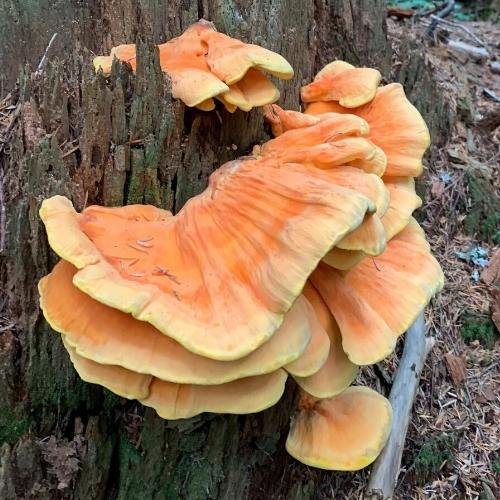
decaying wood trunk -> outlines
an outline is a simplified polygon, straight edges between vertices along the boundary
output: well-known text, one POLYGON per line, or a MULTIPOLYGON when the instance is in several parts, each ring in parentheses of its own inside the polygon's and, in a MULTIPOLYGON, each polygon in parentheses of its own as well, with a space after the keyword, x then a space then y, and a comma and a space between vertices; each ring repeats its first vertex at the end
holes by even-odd
MULTIPOLYGON (((171 99, 168 82, 160 70, 153 45, 177 35, 200 17, 212 20, 221 31, 279 52, 297 69, 294 80, 280 83, 282 106, 299 110, 299 87, 328 61, 341 57, 355 64, 376 66, 389 78, 391 50, 385 34, 385 2, 377 0, 177 0, 166 2, 149 0, 55 1, 13 0, 0 5, 0 46, 5 47, 0 63, 12 73, 24 57, 36 64, 53 32, 61 33, 42 75, 34 77, 25 71, 12 95, 15 106, 0 149, 0 188, 2 244, 0 251, 0 498, 113 498, 312 498, 332 494, 332 475, 308 469, 287 456, 284 445, 296 390, 291 382, 282 401, 270 410, 246 417, 207 415, 179 422, 162 421, 155 413, 78 379, 59 340, 42 319, 37 302, 36 282, 53 267, 57 257, 49 250, 37 212, 43 197, 65 193, 80 210, 85 204, 151 203, 177 212, 187 200, 205 187, 209 174, 223 162, 248 153, 252 145, 268 138, 259 110, 231 115, 222 110, 210 113, 189 109, 171 99), (92 73, 90 51, 106 53, 112 45, 141 40, 137 75, 117 64, 109 81, 92 73)), ((396 75, 407 85, 411 99, 418 101, 436 133, 445 128, 436 90, 422 60, 408 55, 396 75)))

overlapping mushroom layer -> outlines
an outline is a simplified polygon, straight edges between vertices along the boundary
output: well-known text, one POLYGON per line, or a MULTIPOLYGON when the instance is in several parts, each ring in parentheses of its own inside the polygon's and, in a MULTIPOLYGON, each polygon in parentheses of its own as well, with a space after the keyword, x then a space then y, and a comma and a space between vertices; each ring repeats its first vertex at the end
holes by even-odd
POLYGON ((443 275, 439 265, 432 256, 424 234, 411 214, 422 202, 415 192, 414 177, 422 172, 422 157, 429 144, 429 133, 421 116, 409 102, 399 83, 377 88, 381 77, 376 71, 365 68, 358 69, 336 60, 320 71, 313 82, 302 89, 302 98, 307 104, 305 113, 284 110, 275 105, 265 107, 265 115, 277 137, 254 150, 257 156, 306 165, 312 169, 335 172, 338 184, 355 186, 375 203, 376 211, 366 215, 363 223, 342 239, 323 259, 311 276, 304 293, 313 305, 326 330, 337 334, 337 342, 331 334, 331 349, 338 344, 335 376, 328 361, 314 376, 295 379, 303 390, 298 416, 294 421, 287 444, 288 451, 302 462, 320 467, 347 470, 365 466, 376 457, 387 435, 390 412, 384 399, 362 388, 345 389, 355 376, 355 366, 375 363, 392 353, 398 337, 407 329, 443 284, 443 275), (379 412, 381 417, 376 423, 372 417, 379 412), (336 380, 342 389, 336 391, 336 380), (367 417, 371 423, 362 422, 367 417))
MULTIPOLYGON (((290 79, 293 75, 293 70, 289 63, 280 55, 254 44, 247 44, 216 31, 212 23, 201 20, 187 29, 182 35, 158 46, 161 68, 172 78, 172 96, 180 99, 188 106, 195 106, 205 111, 210 111, 215 108, 214 97, 222 102, 229 112, 234 112, 237 108, 247 111, 255 107, 274 102, 278 99, 280 94, 277 88, 263 73, 268 73, 281 79, 290 79)), ((106 75, 110 73, 114 58, 129 63, 134 71, 137 65, 135 44, 114 46, 109 56, 99 56, 94 59, 95 70, 101 69, 106 75)))
MULTIPOLYGON (((326 66, 301 93, 308 105, 305 113, 286 111, 273 104, 264 110, 276 138, 254 148, 254 156, 228 163, 212 174, 207 190, 190 200, 177 215, 149 206, 136 205, 119 208, 89 207, 77 214, 69 200, 58 196, 44 201, 40 211, 51 247, 62 259, 39 284, 42 311, 50 325, 60 333, 74 365, 82 378, 154 408, 163 419, 187 418, 203 412, 248 413, 263 410, 280 400, 288 374, 300 385, 301 397, 287 442, 288 453, 307 464, 327 469, 354 470, 370 464, 380 452, 390 431, 391 409, 388 401, 368 388, 350 387, 362 365, 375 363, 391 353, 396 342, 442 285, 443 275, 412 213, 422 202, 415 192, 413 176, 420 174, 422 156, 428 145, 428 133, 422 118, 407 100, 401 87, 394 84, 379 88, 380 73, 337 61, 326 66)), ((264 49, 229 39, 205 23, 198 23, 159 50, 163 66, 172 75, 177 95, 189 105, 204 105, 214 96, 185 94, 183 85, 193 76, 220 90, 213 78, 229 87, 221 98, 227 102, 259 68, 281 77, 290 75, 285 63, 264 49)), ((135 64, 130 47, 118 47, 112 53, 135 64)))

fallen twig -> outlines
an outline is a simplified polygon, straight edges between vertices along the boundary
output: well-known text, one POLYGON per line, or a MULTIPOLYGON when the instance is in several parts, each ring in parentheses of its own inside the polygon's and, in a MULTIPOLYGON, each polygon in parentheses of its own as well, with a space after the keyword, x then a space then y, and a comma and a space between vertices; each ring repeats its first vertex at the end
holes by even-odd
POLYGON ((404 351, 392 387, 389 399, 393 409, 393 420, 391 432, 386 446, 374 464, 372 469, 365 499, 380 500, 391 500, 400 470, 401 459, 412 408, 425 358, 434 344, 434 340, 425 336, 425 326, 422 312, 406 333, 404 351))
POLYGON ((474 34, 472 30, 468 28, 457 22, 444 19, 442 19, 434 15, 429 16, 435 21, 440 24, 442 24, 446 26, 451 27, 457 28, 463 31, 471 37, 475 42, 481 46, 486 48, 486 44, 478 37, 474 34))
POLYGON ((39 63, 37 69, 35 73, 35 75, 39 75, 43 70, 47 60, 48 53, 53 43, 57 37, 59 33, 54 33, 51 38, 39 63))
POLYGON ((428 28, 427 27, 426 34, 427 36, 431 36, 437 25, 439 21, 436 19, 443 19, 452 12, 455 6, 455 0, 449 0, 442 10, 441 10, 436 14, 431 16, 433 20, 428 28))
POLYGON ((483 47, 478 47, 456 40, 449 39, 448 42, 448 47, 451 49, 465 54, 477 62, 485 60, 489 54, 487 50, 483 47))

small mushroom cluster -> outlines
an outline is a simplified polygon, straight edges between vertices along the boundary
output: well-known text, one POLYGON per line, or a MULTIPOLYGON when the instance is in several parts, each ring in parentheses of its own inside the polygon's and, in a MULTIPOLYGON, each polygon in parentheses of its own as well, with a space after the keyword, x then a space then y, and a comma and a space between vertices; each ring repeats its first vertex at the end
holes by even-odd
MULTIPOLYGON (((293 67, 280 55, 254 44, 246 44, 217 31, 211 22, 201 20, 191 26, 181 35, 163 44, 158 45, 160 64, 163 71, 169 75, 172 81, 172 96, 181 100, 188 106, 211 112, 215 107, 214 98, 222 102, 226 109, 232 113, 238 108, 245 111, 277 101, 280 95, 278 89, 262 72, 268 73, 278 78, 287 80, 293 77, 293 67)), ((113 47, 109 56, 99 56, 94 59, 94 67, 107 75, 111 72, 113 59, 116 58, 131 65, 132 69, 136 70, 136 44, 126 44, 113 47)))
MULTIPOLYGON (((254 148, 254 155, 229 162, 213 173, 206 191, 191 199, 176 215, 152 206, 134 205, 117 208, 90 206, 78 214, 69 200, 58 195, 44 201, 40 210, 51 248, 62 258, 50 274, 39 282, 41 309, 53 329, 58 331, 81 378, 151 407, 164 419, 186 418, 205 412, 245 414, 264 410, 280 400, 289 374, 299 384, 301 394, 286 444, 288 452, 303 463, 324 469, 355 470, 372 463, 385 444, 392 420, 389 401, 367 387, 351 387, 361 365, 373 364, 391 353, 397 340, 443 284, 443 275, 412 213, 422 202, 415 192, 413 179, 422 169, 421 160, 430 140, 426 125, 397 83, 381 87, 379 72, 337 61, 326 66, 302 92, 306 113, 285 110, 270 104, 264 109, 276 138, 254 148)), ((195 58, 199 38, 204 42, 203 62, 227 84, 243 81, 256 67, 281 75, 291 75, 263 62, 265 53, 198 24, 168 45, 195 58), (235 59, 243 69, 238 73, 229 71, 235 59)), ((192 99, 178 90, 176 95, 194 106, 214 97, 228 103, 226 94, 204 94, 192 99)), ((167 67, 175 82, 175 71, 167 67)))

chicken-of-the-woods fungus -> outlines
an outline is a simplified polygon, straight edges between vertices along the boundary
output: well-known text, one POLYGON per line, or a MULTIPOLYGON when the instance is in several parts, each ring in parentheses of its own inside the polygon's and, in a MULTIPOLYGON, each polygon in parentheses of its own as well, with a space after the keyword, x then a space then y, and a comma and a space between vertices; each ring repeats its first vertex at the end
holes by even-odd
MULTIPOLYGON (((200 22, 159 48, 161 66, 173 79, 173 95, 204 110, 213 109, 216 97, 231 111, 265 105, 264 114, 276 138, 254 147, 253 155, 225 164, 212 174, 207 189, 187 202, 177 215, 144 204, 115 208, 91 206, 78 213, 69 200, 59 195, 43 201, 40 211, 51 248, 63 259, 39 283, 41 308, 49 324, 58 332, 80 377, 152 408, 164 419, 187 418, 205 412, 244 414, 264 410, 281 399, 288 375, 300 386, 300 397, 286 444, 288 452, 303 463, 324 469, 357 470, 373 462, 383 448, 390 431, 392 412, 389 401, 369 388, 352 386, 361 365, 373 364, 392 353, 398 336, 404 333, 443 284, 443 273, 412 213, 422 202, 415 192, 414 178, 422 171, 422 157, 430 141, 425 123, 397 83, 379 87, 381 73, 371 68, 356 68, 339 60, 327 65, 301 93, 307 112, 285 110, 272 103, 280 94, 262 72, 286 79, 294 73, 281 55, 219 34, 210 23, 200 22)), ((95 67, 109 73, 114 56, 135 66, 135 45, 114 47, 109 57, 95 58, 95 67)))
POLYGON ((326 252, 362 221, 367 210, 374 208, 372 202, 361 193, 339 186, 321 170, 312 170, 300 165, 279 165, 271 159, 231 161, 211 175, 208 188, 201 194, 191 199, 176 216, 152 207, 134 206, 120 208, 88 207, 79 215, 67 199, 59 196, 44 201, 40 213, 46 227, 50 245, 59 256, 79 269, 73 277, 73 284, 96 300, 149 323, 193 352, 213 359, 232 360, 244 357, 271 338, 282 322, 283 316, 300 293, 309 275, 326 252))
POLYGON ((292 420, 291 427, 286 443, 287 450, 291 455, 305 464, 319 468, 348 471, 358 470, 372 463, 380 453, 389 435, 392 418, 392 409, 388 400, 369 388, 355 386, 347 389, 342 393, 332 398, 320 399, 312 397, 306 393, 302 393, 297 414, 292 420))
POLYGON ((303 293, 312 306, 319 322, 328 335, 330 340, 330 347, 328 356, 321 368, 311 375, 303 377, 294 375, 288 370, 300 387, 309 394, 318 398, 325 398, 334 396, 344 391, 354 380, 358 372, 358 366, 353 363, 349 360, 342 347, 342 338, 337 324, 327 306, 315 288, 308 282, 305 287, 303 293))
POLYGON ((352 362, 361 365, 373 364, 388 356, 394 348, 398 336, 405 332, 434 295, 443 285, 443 275, 439 264, 431 254, 423 232, 414 219, 406 228, 390 240, 385 251, 379 256, 365 259, 348 271, 339 271, 323 263, 315 270, 310 279, 327 304, 339 326, 342 336, 343 348, 352 362))
POLYGON ((137 320, 130 315, 96 301, 73 285, 72 280, 78 269, 62 259, 50 273, 39 282, 40 303, 45 317, 53 329, 61 333, 65 342, 81 356, 102 364, 120 366, 139 373, 146 373, 167 381, 185 384, 209 385, 226 383, 236 379, 269 373, 294 361, 302 355, 311 342, 311 333, 309 305, 303 297, 299 297, 285 316, 283 323, 270 340, 247 356, 233 361, 218 361, 198 355, 189 351, 176 341, 158 331, 149 323, 137 320))
POLYGON ((348 108, 335 102, 325 102, 320 99, 316 100, 307 106, 306 113, 316 115, 335 113, 344 113, 357 115, 365 120, 369 126, 369 131, 366 137, 383 150, 387 158, 387 166, 385 172, 387 176, 412 177, 419 176, 422 172, 422 157, 430 143, 430 135, 424 120, 416 108, 406 98, 403 87, 397 83, 392 83, 378 89, 372 101, 356 108, 348 108))
POLYGON ((343 61, 334 61, 325 66, 316 76, 313 82, 303 87, 301 91, 301 97, 304 102, 310 102, 323 101, 327 102, 334 101, 347 108, 354 108, 365 104, 371 101, 374 97, 381 79, 381 75, 378 70, 371 68, 357 68, 343 61))
MULTIPOLYGON (((290 79, 293 75, 293 69, 281 55, 254 44, 247 44, 217 31, 212 23, 202 20, 190 26, 182 35, 158 46, 161 69, 172 78, 172 96, 182 100, 187 106, 196 107, 209 112, 215 107, 214 98, 222 102, 229 112, 233 112, 238 108, 244 111, 276 101, 280 95, 279 90, 263 73, 268 73, 280 79, 290 79)), ((134 71, 137 65, 135 44, 128 44, 113 47, 109 56, 99 56, 94 59, 94 67, 108 75, 111 71, 113 58, 129 63, 134 71)))

